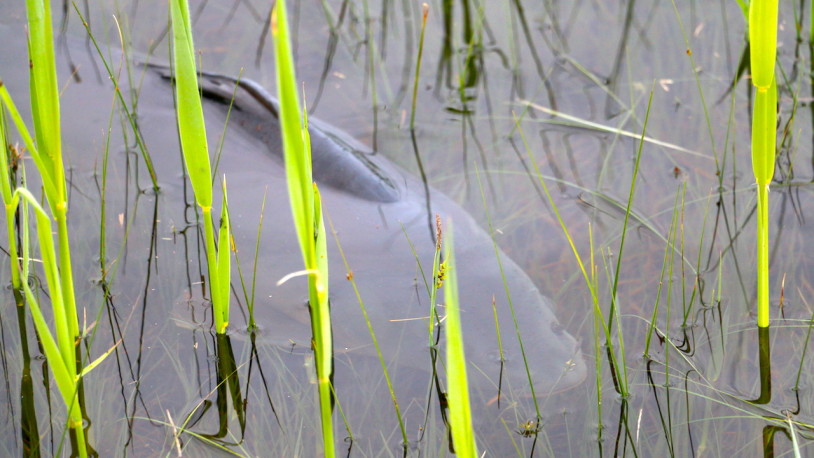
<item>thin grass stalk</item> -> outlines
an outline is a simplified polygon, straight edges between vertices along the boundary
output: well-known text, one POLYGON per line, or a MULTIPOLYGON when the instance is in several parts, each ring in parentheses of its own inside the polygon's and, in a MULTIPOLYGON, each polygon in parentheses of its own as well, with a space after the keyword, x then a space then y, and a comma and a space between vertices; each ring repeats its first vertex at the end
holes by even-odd
POLYGON ((450 414, 450 426, 452 430, 453 442, 456 455, 460 457, 476 458, 478 453, 473 429, 466 366, 466 361, 462 334, 458 293, 457 274, 455 264, 452 221, 448 221, 446 229, 446 237, 444 241, 445 259, 442 270, 442 278, 447 320, 446 324, 447 334, 446 343, 448 398, 450 414))
MULTIPOLYGON (((610 360, 611 369, 617 373, 619 367, 616 353, 611 338, 609 325, 605 320, 600 307, 598 287, 594 261, 593 246, 591 248, 591 273, 589 274, 586 268, 564 221, 546 183, 535 156, 526 139, 519 118, 515 117, 515 127, 520 135, 525 149, 529 157, 535 174, 557 219, 573 253, 584 280, 590 291, 595 319, 601 320, 597 327, 602 329, 608 348, 607 352, 610 360)), ((620 387, 616 387, 618 391, 623 391, 620 387)))
POLYGON ((320 416, 325 456, 330 457, 336 456, 332 420, 333 400, 331 387, 333 370, 333 344, 328 297, 327 243, 322 215, 320 194, 317 187, 313 182, 310 143, 307 122, 300 107, 290 41, 285 0, 279 0, 272 9, 271 22, 272 36, 274 40, 278 94, 280 102, 280 118, 287 182, 292 212, 305 267, 309 275, 309 306, 312 328, 312 345, 315 355, 320 405, 320 416))
MULTIPOLYGON (((487 203, 484 188, 480 176, 480 171, 477 163, 475 163, 476 173, 481 199, 486 217, 488 229, 494 252, 498 265, 514 327, 529 386, 530 393, 535 407, 536 419, 539 423, 541 419, 541 413, 527 357, 525 348, 520 331, 519 324, 507 280, 504 271, 499 249, 495 237, 495 233, 487 203)), ((501 361, 503 357, 501 349, 501 361)))
MULTIPOLYGON (((442 261, 441 258, 442 253, 441 248, 441 244, 442 234, 441 230, 440 217, 436 213, 436 233, 435 238, 436 242, 432 268, 432 279, 433 283, 430 292, 429 302, 430 310, 428 324, 428 328, 429 348, 434 349, 437 343, 437 337, 433 331, 442 324, 438 314, 437 307, 438 290, 440 289, 443 275, 441 268, 442 261)), ((435 371, 435 366, 432 370, 435 371)))
POLYGON ((714 128, 709 111, 708 105, 705 100, 702 83, 699 70, 701 67, 696 64, 693 54, 689 37, 685 29, 675 0, 671 0, 676 19, 678 23, 686 49, 686 54, 690 64, 704 114, 704 118, 707 129, 709 140, 715 163, 717 173, 722 177, 721 169, 718 156, 718 151, 715 144, 714 128))
MULTIPOLYGON (((670 248, 670 244, 666 244, 665 247, 661 271, 659 278, 659 282, 650 321, 646 335, 643 355, 650 360, 650 346, 653 334, 657 328, 656 323, 661 302, 662 292, 666 270, 669 260, 672 259, 670 253, 673 252, 670 248)), ((673 213, 671 221, 671 225, 668 231, 668 239, 674 240, 678 225, 678 201, 680 194, 679 190, 677 189, 674 202, 673 213)), ((683 187, 686 189, 686 182, 683 187)))
MULTIPOLYGON (((694 276, 694 287, 691 294, 689 305, 685 307, 682 322, 682 326, 689 326, 692 315, 692 308, 697 298, 703 304, 703 299, 701 293, 703 289, 701 284, 701 276, 697 273, 703 271, 702 264, 702 260, 706 230, 706 225, 708 221, 709 211, 712 200, 710 195, 707 200, 707 204, 704 213, 703 221, 701 225, 701 236, 698 243, 698 251, 694 276)), ((723 167, 726 167, 726 156, 724 153, 723 158, 723 167)), ((684 186, 684 192, 686 195, 686 180, 684 186)), ((684 266, 682 263, 682 271, 684 271, 684 266)), ((684 204, 682 202, 682 209, 684 204)))
POLYGON ((257 269, 261 243, 261 238, 263 222, 264 217, 267 192, 264 192, 263 200, 261 206, 259 217, 252 268, 252 273, 250 291, 247 289, 245 279, 242 271, 237 248, 233 247, 238 274, 240 279, 243 296, 247 306, 248 314, 248 324, 247 328, 250 333, 257 332, 257 327, 254 315, 255 294, 257 282, 257 269))
POLYGON ((152 161, 136 121, 136 117, 133 111, 128 106, 124 98, 123 92, 120 87, 118 78, 114 73, 105 57, 103 52, 90 28, 89 24, 84 17, 75 2, 74 8, 98 54, 100 60, 105 68, 107 74, 114 87, 114 93, 121 105, 135 138, 135 140, 151 179, 153 190, 158 191, 159 187, 155 170, 153 166, 152 161))
POLYGON ((423 53, 425 31, 429 10, 429 5, 426 3, 422 3, 422 21, 419 42, 418 52, 412 94, 412 100, 410 122, 410 130, 414 130, 415 126, 415 120, 417 101, 417 96, 420 71, 423 53))
MULTIPOLYGON (((210 292, 213 308, 216 332, 220 334, 224 333, 229 323, 229 296, 230 278, 222 276, 229 273, 230 268, 228 223, 221 227, 228 231, 220 236, 220 240, 227 240, 225 246, 221 245, 220 249, 226 251, 219 253, 215 243, 215 233, 212 217, 213 191, 210 162, 202 104, 200 99, 190 18, 187 0, 174 0, 169 3, 172 26, 172 50, 176 84, 175 88, 177 121, 184 160, 189 178, 192 185, 196 201, 202 212, 204 225, 210 292)), ((224 193, 224 206, 226 202, 224 193)))
POLYGON ((615 310, 617 307, 617 296, 619 277, 621 268, 625 242, 635 193, 640 161, 644 144, 644 139, 648 125, 650 110, 652 103, 655 85, 655 80, 650 93, 643 126, 633 171, 627 204, 625 210, 621 236, 611 293, 611 305, 607 320, 610 330, 612 330, 615 310))
POLYGON ((367 63, 369 83, 371 92, 371 105, 373 118, 372 147, 373 151, 378 151, 378 96, 376 75, 375 41, 373 38, 372 18, 370 13, 368 0, 362 0, 364 24, 365 48, 366 46, 368 59, 367 63))
POLYGON ((814 313, 812 313, 807 329, 806 336, 803 347, 800 357, 800 364, 798 370, 794 387, 792 389, 796 392, 800 390, 800 383, 802 374, 804 371, 804 363, 812 332, 812 327, 814 327, 814 313))
MULTIPOLYGON (((606 328, 597 297, 597 302, 594 302, 593 313, 593 338, 594 360, 596 397, 597 415, 597 435, 598 443, 602 444, 603 432, 604 428, 602 420, 603 416, 602 356, 601 345, 599 336, 601 331, 606 328)), ((589 260, 590 278, 584 278, 591 290, 598 290, 598 280, 592 224, 589 222, 588 226, 589 244, 589 260)))
POLYGON ((329 217, 329 225, 347 273, 347 277, 350 282, 361 310, 382 369, 382 370, 394 408, 397 417, 405 451, 409 443, 403 418, 401 411, 389 373, 386 362, 383 355, 371 322, 367 313, 365 304, 359 290, 348 261, 346 257, 337 233, 329 217))

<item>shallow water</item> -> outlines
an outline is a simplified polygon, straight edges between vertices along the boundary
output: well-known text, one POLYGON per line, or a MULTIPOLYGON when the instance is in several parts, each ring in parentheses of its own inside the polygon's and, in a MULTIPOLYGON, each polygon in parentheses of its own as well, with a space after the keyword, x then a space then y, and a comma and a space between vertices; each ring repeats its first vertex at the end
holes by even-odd
MULTIPOLYGON (((575 260, 534 176, 514 115, 584 259, 589 255, 589 225, 593 235, 602 311, 606 317, 638 142, 526 106, 522 100, 610 128, 641 134, 650 89, 654 90, 646 136, 675 146, 645 142, 617 292, 622 333, 613 340, 624 345, 631 396, 623 403, 615 391, 604 348, 600 352, 601 414, 594 377, 566 393, 539 396, 543 417, 541 434, 522 437, 523 424, 536 416, 522 387, 512 387, 512 402, 488 403, 496 390, 481 387, 477 400, 479 446, 493 455, 569 455, 762 454, 764 437, 773 437, 775 454, 788 453, 792 445, 780 427, 787 411, 798 421, 811 424, 810 359, 804 351, 811 312, 808 208, 812 175, 810 89, 805 77, 811 58, 807 45, 796 49, 792 5, 782 5, 779 62, 788 80, 780 98, 781 126, 789 122, 794 96, 800 101, 780 152, 772 203, 772 399, 758 406, 745 401, 758 398, 760 368, 754 321, 754 193, 749 156, 747 80, 739 82, 731 98, 724 96, 743 48, 744 25, 736 2, 695 2, 679 5, 678 15, 667 2, 566 2, 470 2, 470 19, 477 41, 471 66, 466 66, 465 16, 460 4, 455 4, 450 61, 441 61, 445 33, 440 3, 431 5, 416 111, 416 143, 430 183, 460 203, 486 228, 476 170, 480 171, 499 244, 552 301, 565 331, 578 337, 589 368, 596 352, 591 299, 575 260), (649 360, 641 357, 657 297, 659 338, 654 336, 649 360), (678 235, 669 236, 678 191, 684 194, 678 235), (661 274, 667 238, 675 241, 668 272, 661 274), (792 391, 800 370, 800 390, 792 391)), ((119 325, 112 324, 96 285, 82 284, 89 322, 98 319, 97 355, 124 329, 128 353, 112 356, 87 379, 92 442, 103 454, 153 455, 172 450, 166 412, 178 423, 203 399, 216 399, 216 350, 227 351, 207 332, 167 319, 167 309, 207 324, 210 317, 202 300, 195 229, 185 230, 194 219, 192 207, 136 191, 147 180, 136 152, 112 151, 111 176, 129 186, 127 193, 109 203, 108 251, 118 270, 112 284, 119 325), (150 251, 153 212, 159 237, 150 251)), ((353 2, 329 2, 331 22, 343 17, 332 57, 328 24, 319 2, 305 2, 296 10, 298 66, 314 115, 333 123, 418 176, 409 124, 420 12, 417 3, 384 3, 353 2)), ((271 336, 279 329, 303 328, 303 317, 292 312, 291 323, 268 323, 255 360, 245 339, 231 339, 248 413, 243 435, 231 406, 227 438, 236 452, 261 456, 269 446, 280 455, 313 455, 319 450, 313 385, 309 385, 307 351, 289 351, 271 336)), ((352 348, 337 357, 337 393, 355 436, 353 455, 398 454, 400 436, 377 361, 355 357, 352 348)), ((269 8, 260 2, 205 4, 195 27, 205 69, 234 75, 244 66, 246 75, 271 88, 274 78, 268 44, 257 68, 253 60, 262 28, 247 4, 264 16, 269 8)), ((396 370, 413 449, 433 457, 445 451, 444 430, 435 400, 423 432, 429 379, 410 365, 396 370)), ((20 375, 24 369, 16 324, 3 313, 6 426, 0 450, 21 454, 20 375)), ((118 11, 140 57, 166 24, 165 12, 139 1, 118 11)), ((60 440, 63 407, 57 398, 46 408, 40 360, 30 361, 37 402, 36 419, 47 455, 60 440)), ((83 215, 97 211, 96 173, 75 169, 72 202, 83 215)), ((82 251, 97 253, 98 227, 74 220, 71 234, 82 251)), ((110 106, 94 115, 94 132, 65 132, 67 145, 92 135, 101 149, 110 106)), ((91 23, 99 35, 112 42, 111 9, 93 5, 91 23)), ((180 159, 173 156, 158 173, 163 185, 181 190, 180 159)), ((191 429, 202 433, 219 429, 214 406, 191 429)), ((190 457, 218 450, 184 435, 190 457)), ((98 265, 77 266, 76 278, 99 278, 98 265)), ((245 271, 253 252, 246 247, 239 255, 245 271)), ((83 36, 72 11, 70 35, 83 36)), ((95 78, 95 70, 79 68, 83 78, 95 78)), ((358 346, 369 345, 365 334, 358 336, 358 346)), ((2 22, 16 22, 12 12, 2 22)))

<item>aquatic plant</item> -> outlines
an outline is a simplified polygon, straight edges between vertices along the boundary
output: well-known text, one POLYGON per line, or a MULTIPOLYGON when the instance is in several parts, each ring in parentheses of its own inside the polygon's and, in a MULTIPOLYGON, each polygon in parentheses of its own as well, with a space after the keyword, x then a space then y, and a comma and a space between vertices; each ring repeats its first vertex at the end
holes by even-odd
POLYGON ((752 165, 757 187, 757 306, 759 327, 766 327, 770 325, 769 310, 769 264, 768 191, 774 172, 776 141, 777 107, 777 91, 774 73, 777 43, 778 0, 751 0, 749 7, 749 35, 752 82, 756 89, 752 129, 752 165))
POLYGON ((286 175, 293 218, 308 279, 309 291, 309 307, 312 331, 312 345, 315 355, 320 405, 321 423, 325 456, 331 457, 335 456, 332 417, 333 402, 332 389, 333 361, 332 334, 328 293, 328 267, 326 235, 322 212, 319 190, 313 181, 310 142, 308 131, 307 115, 303 116, 299 101, 284 0, 279 0, 274 7, 271 18, 272 35, 274 39, 278 95, 280 103, 279 111, 286 175))
POLYGON ((80 395, 82 378, 98 365, 115 349, 115 345, 102 355, 78 371, 78 352, 70 333, 70 318, 76 318, 75 309, 73 314, 69 313, 62 288, 59 268, 51 230, 51 219, 32 194, 26 188, 18 188, 14 193, 12 201, 6 205, 16 210, 22 200, 24 206, 22 222, 23 257, 22 268, 23 279, 29 277, 31 264, 27 205, 34 209, 37 226, 37 230, 41 261, 49 288, 56 333, 56 339, 51 331, 40 308, 38 298, 27 281, 21 284, 47 361, 66 406, 69 418, 68 425, 75 436, 76 444, 76 453, 81 457, 89 456, 89 446, 86 441, 80 395))
POLYGON ((176 115, 184 160, 197 203, 202 210, 205 233, 206 251, 209 275, 209 282, 216 332, 220 334, 224 333, 229 323, 229 304, 231 259, 230 254, 230 231, 227 207, 225 177, 223 181, 223 196, 221 208, 218 242, 216 247, 212 212, 213 198, 213 189, 205 125, 198 85, 195 58, 188 4, 186 0, 176 0, 171 2, 170 12, 172 25, 172 49, 175 77, 176 115))
MULTIPOLYGON (((467 377, 466 362, 461 325, 457 278, 455 267, 453 232, 453 225, 451 221, 446 226, 444 240, 445 260, 441 267, 446 313, 446 328, 447 332, 446 345, 448 396, 450 415, 450 424, 456 456, 474 458, 478 456, 474 432, 472 428, 472 418, 467 377)), ((442 232, 439 227, 438 234, 442 232)))
POLYGON ((81 367, 81 351, 77 345, 80 335, 76 309, 67 220, 68 206, 67 189, 62 154, 59 95, 57 85, 50 3, 38 0, 28 0, 26 4, 29 33, 28 45, 30 66, 30 97, 36 142, 30 134, 5 85, 0 82, 0 104, 7 109, 41 177, 43 189, 51 212, 57 224, 58 256, 53 241, 51 219, 33 195, 26 188, 19 188, 10 194, 11 183, 7 168, 5 134, 0 135, 3 147, 2 197, 6 205, 7 226, 12 257, 12 282, 16 290, 22 288, 33 317, 42 346, 68 411, 68 426, 74 435, 77 455, 87 456, 89 448, 83 432, 84 422, 80 403, 81 377, 91 366, 78 373, 81 367), (34 206, 36 214, 42 261, 48 283, 57 337, 53 337, 27 280, 29 273, 29 251, 27 229, 27 211, 23 212, 21 222, 23 250, 23 261, 20 267, 14 240, 14 218, 21 199, 34 206))

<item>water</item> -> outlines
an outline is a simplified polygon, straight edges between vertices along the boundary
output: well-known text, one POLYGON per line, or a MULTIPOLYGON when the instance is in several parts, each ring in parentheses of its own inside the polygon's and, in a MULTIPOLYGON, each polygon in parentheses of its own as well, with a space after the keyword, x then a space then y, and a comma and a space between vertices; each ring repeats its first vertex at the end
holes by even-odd
MULTIPOLYGON (((754 316, 754 192, 749 153, 750 100, 745 80, 725 97, 744 45, 744 23, 736 2, 692 2, 674 8, 666 2, 512 2, 470 2, 468 39, 463 4, 454 5, 449 60, 442 60, 445 39, 442 3, 431 4, 418 93, 415 140, 429 183, 463 205, 484 228, 487 223, 476 176, 480 174, 499 244, 553 302, 564 331, 578 337, 588 368, 594 368, 595 340, 591 298, 570 248, 537 181, 524 140, 537 161, 583 260, 588 260, 590 222, 603 315, 607 317, 624 216, 639 142, 525 105, 526 100, 580 120, 641 135, 650 91, 654 93, 646 135, 658 141, 644 144, 617 292, 622 338, 614 331, 614 345, 623 343, 631 396, 623 403, 615 391, 604 348, 600 349, 601 419, 594 376, 564 394, 540 395, 544 426, 535 438, 521 435, 535 411, 518 387, 512 403, 492 404, 493 389, 476 394, 478 444, 492 455, 567 455, 762 454, 764 438, 773 434, 775 454, 790 451, 785 415, 810 424, 807 343, 809 309, 808 196, 812 177, 810 91, 804 77, 811 59, 807 45, 796 45, 792 5, 782 5, 778 75, 785 75, 780 104, 782 142, 771 200, 772 332, 772 399, 758 406, 744 401, 760 397, 760 368, 754 316), (641 357, 657 297, 659 308, 649 360, 641 357), (670 237, 677 192, 679 229, 670 237), (665 238, 674 242, 664 275, 665 238), (792 392, 799 370, 802 374, 800 389, 792 392), (799 102, 790 125, 794 97, 799 102)), ((108 247, 119 256, 114 301, 120 322, 112 325, 97 286, 85 282, 81 288, 90 323, 98 319, 95 355, 106 349, 122 327, 129 353, 112 356, 87 379, 92 444, 103 453, 148 456, 172 451, 166 411, 177 425, 200 401, 216 399, 217 340, 202 329, 169 319, 167 311, 206 324, 210 317, 202 300, 192 208, 137 191, 133 170, 138 155, 113 151, 112 174, 131 191, 110 202, 108 247), (159 236, 150 252, 154 205, 159 236)), ((417 176, 419 172, 408 125, 421 11, 417 3, 348 2, 328 2, 330 21, 318 2, 306 2, 292 11, 297 37, 298 71, 314 114, 370 145, 417 176), (339 19, 335 49, 331 48, 330 25, 339 19)), ((275 330, 303 328, 306 317, 292 312, 289 323, 268 323, 255 360, 245 339, 231 339, 247 406, 244 433, 230 403, 228 434, 219 439, 239 453, 262 456, 269 447, 279 456, 318 454, 315 389, 308 381, 309 352, 274 340, 275 330)), ((259 2, 203 5, 194 31, 205 69, 230 74, 243 73, 271 89, 275 77, 268 42, 256 68, 253 61, 263 26, 248 5, 262 17, 269 7, 259 2)), ((337 356, 338 395, 356 436, 351 455, 398 454, 400 437, 378 363, 347 352, 337 356)), ((436 400, 422 436, 429 379, 409 366, 397 373, 413 451, 439 455, 447 448, 436 400)), ((116 42, 111 14, 116 13, 141 57, 166 25, 165 9, 139 2, 117 8, 91 5, 92 26, 105 41, 116 42)), ((10 454, 21 454, 19 384, 23 358, 14 320, 3 313, 6 425, 2 448, 10 454)), ((42 364, 35 358, 31 366, 43 450, 53 451, 62 431, 63 406, 55 396, 48 410, 41 379, 42 364)), ((98 203, 92 166, 74 171, 73 213, 93 214, 98 203)), ((98 253, 98 225, 73 221, 72 236, 86 253, 98 253)), ((161 184, 181 189, 180 162, 169 158, 161 184)), ((214 405, 191 430, 212 433, 220 428, 214 405)), ((218 454, 218 449, 183 435, 189 455, 218 454)), ((94 134, 101 146, 110 103, 98 109, 94 134)), ((99 278, 98 265, 77 266, 76 278, 99 278)), ((72 11, 70 35, 83 36, 72 11)), ((162 61, 167 45, 163 40, 155 47, 162 61)), ((251 249, 243 249, 240 262, 248 265, 251 249)), ((66 132, 66 142, 88 133, 66 132)), ((95 78, 93 70, 79 68, 84 78, 95 78)), ((143 167, 137 183, 146 189, 143 167)))

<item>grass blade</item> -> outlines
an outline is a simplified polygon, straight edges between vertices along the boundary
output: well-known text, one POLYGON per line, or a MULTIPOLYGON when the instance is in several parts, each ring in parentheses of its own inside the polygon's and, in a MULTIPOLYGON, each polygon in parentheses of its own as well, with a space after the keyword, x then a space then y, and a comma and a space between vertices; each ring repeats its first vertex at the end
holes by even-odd
POLYGON ((457 274, 455 268, 452 222, 448 222, 446 230, 445 251, 445 260, 441 269, 444 286, 444 296, 446 308, 446 328, 447 332, 446 347, 446 352, 448 371, 448 396, 450 415, 450 424, 456 456, 474 458, 478 456, 472 424, 465 355, 463 343, 458 296, 457 274))
MULTIPOLYGON (((228 218, 222 218, 221 224, 226 223, 219 238, 223 243, 219 246, 227 251, 219 256, 215 241, 215 233, 212 220, 213 187, 205 124, 199 90, 189 11, 187 0, 174 0, 169 3, 172 26, 172 51, 175 75, 175 93, 177 122, 184 160, 197 203, 201 208, 203 216, 210 291, 216 331, 219 335, 225 332, 229 322, 230 258, 229 254, 230 240, 228 218)), ((226 202, 224 181, 224 206, 226 202)), ((222 207, 222 216, 227 211, 222 207)))
POLYGON ((289 35, 285 0, 279 0, 272 9, 271 26, 274 40, 281 129, 286 175, 293 218, 306 270, 309 274, 309 301, 319 394, 321 422, 325 457, 335 457, 335 449, 332 419, 333 401, 331 383, 333 371, 333 344, 328 297, 328 270, 326 236, 322 215, 319 191, 313 182, 310 143, 306 118, 302 118, 289 35))

